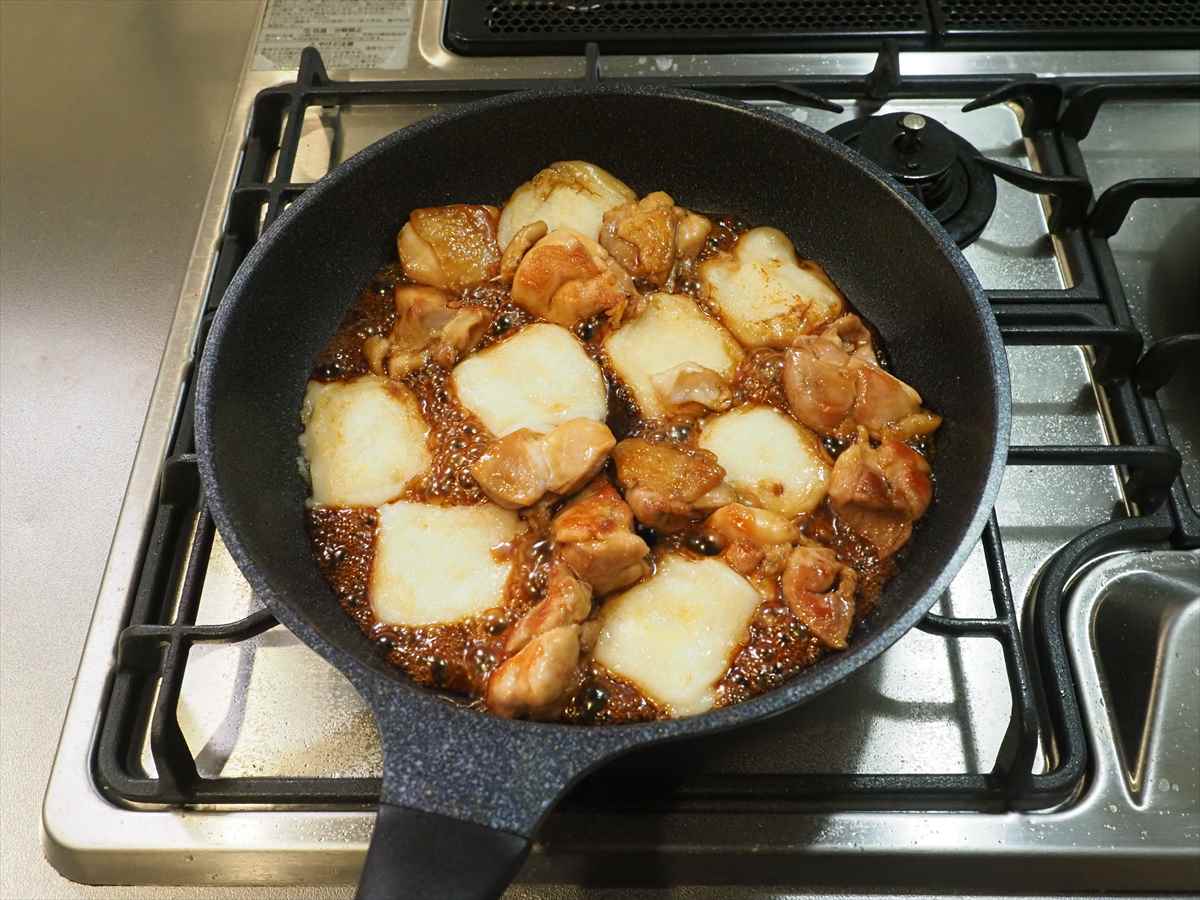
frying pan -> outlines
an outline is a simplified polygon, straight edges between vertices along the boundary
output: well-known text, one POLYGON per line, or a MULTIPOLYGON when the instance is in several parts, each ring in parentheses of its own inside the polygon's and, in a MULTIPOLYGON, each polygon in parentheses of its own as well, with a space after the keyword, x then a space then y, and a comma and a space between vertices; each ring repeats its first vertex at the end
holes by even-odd
POLYGON ((767 111, 697 93, 644 87, 585 86, 512 94, 473 103, 398 131, 361 152, 305 192, 258 241, 232 281, 215 318, 200 365, 196 409, 199 460, 209 507, 227 547, 259 597, 287 627, 349 677, 376 715, 385 756, 379 812, 358 897, 485 897, 499 895, 521 864, 540 823, 561 795, 588 770, 635 747, 716 732, 783 712, 824 691, 869 662, 918 622, 955 575, 981 533, 998 489, 1007 447, 1010 412, 1008 373, 1000 336, 980 286, 959 251, 932 217, 878 168, 819 132, 767 111), (945 419, 934 460, 938 499, 918 529, 899 573, 846 652, 829 656, 772 692, 698 716, 644 724, 589 727, 505 720, 465 708, 408 681, 342 610, 311 557, 303 513, 308 488, 296 468, 299 411, 312 361, 370 276, 395 256, 394 236, 413 208, 457 202, 503 203, 513 188, 555 159, 585 159, 608 169, 641 193, 663 188, 689 208, 733 213, 752 223, 777 226, 792 238, 800 255, 819 261, 854 304, 881 330, 896 369, 945 419))

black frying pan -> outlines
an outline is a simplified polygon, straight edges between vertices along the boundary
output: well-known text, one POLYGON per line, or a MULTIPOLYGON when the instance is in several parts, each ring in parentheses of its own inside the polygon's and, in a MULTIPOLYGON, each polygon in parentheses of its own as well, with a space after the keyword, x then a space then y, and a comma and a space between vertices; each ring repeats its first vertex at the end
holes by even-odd
POLYGON ((256 592, 284 624, 347 675, 375 712, 386 756, 380 808, 359 897, 487 897, 500 893, 521 864, 540 822, 562 794, 587 771, 634 747, 722 730, 782 712, 829 688, 877 656, 916 623, 948 585, 980 535, 998 488, 1007 449, 1010 398, 1005 354, 984 294, 959 251, 928 213, 878 169, 830 138, 785 118, 744 105, 688 92, 603 86, 513 94, 468 105, 396 132, 358 154, 303 194, 256 244, 236 275, 218 311, 201 362, 196 414, 200 462, 209 508, 228 548, 256 592), (849 651, 828 657, 773 692, 696 717, 638 725, 586 727, 504 720, 457 706, 407 681, 342 611, 311 557, 302 511, 307 489, 296 468, 299 407, 313 360, 370 276, 395 256, 395 235, 413 208, 456 202, 502 203, 513 189, 551 161, 578 158, 604 166, 641 193, 663 188, 690 208, 727 212, 786 231, 802 256, 817 260, 883 335, 897 371, 944 417, 934 464, 938 493, 881 605, 857 633, 849 651))

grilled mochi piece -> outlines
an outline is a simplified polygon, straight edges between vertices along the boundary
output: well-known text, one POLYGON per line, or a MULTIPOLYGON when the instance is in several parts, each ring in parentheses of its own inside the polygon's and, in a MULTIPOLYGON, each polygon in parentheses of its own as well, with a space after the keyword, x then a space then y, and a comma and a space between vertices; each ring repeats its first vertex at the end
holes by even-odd
POLYGON ((429 467, 431 460, 426 443, 428 427, 421 414, 417 400, 407 387, 380 377, 366 376, 354 380, 325 383, 313 381, 308 385, 301 414, 304 430, 299 443, 308 467, 312 488, 311 505, 377 506, 396 498, 410 481, 429 467))
POLYGON ((731 380, 743 356, 740 346, 723 326, 701 311, 690 297, 663 293, 649 295, 640 316, 609 335, 604 342, 604 349, 614 370, 628 388, 645 419, 663 417, 668 411, 663 394, 654 386, 653 379, 682 364, 690 363, 710 369, 726 381, 731 380))
POLYGON ((404 501, 397 501, 380 508, 375 554, 370 573, 369 598, 376 616, 383 623, 410 626, 453 622, 503 604, 505 587, 512 563, 493 550, 511 541, 524 527, 515 513, 490 504, 450 507, 404 501))
POLYGON ((774 228, 759 227, 742 234, 731 252, 722 252, 699 265, 699 277, 711 301, 717 306, 721 319, 746 347, 787 347, 795 337, 812 332, 841 315, 845 308, 845 299, 821 267, 815 262, 798 259, 792 244, 784 233, 774 228))
POLYGON ((789 516, 810 512, 822 501, 827 492, 831 465, 817 437, 806 428, 772 407, 757 405, 746 405, 706 420, 698 444, 715 454, 719 463, 726 471, 726 482, 743 498, 751 504, 789 516))
POLYGON ((664 557, 651 578, 606 601, 600 612, 601 629, 593 654, 597 662, 638 686, 645 694, 677 716, 698 714, 714 707, 716 686, 728 668, 734 655, 747 638, 749 623, 760 598, 751 584, 718 559, 694 559, 672 554, 664 557))
POLYGON ((544 222, 550 231, 563 227, 573 229, 594 241, 598 239, 604 213, 610 209, 636 199, 636 192, 601 167, 582 161, 560 161, 551 164, 515 190, 501 212, 498 228, 499 247, 505 248, 516 234, 524 227, 538 221, 544 222))
POLYGON ((603 421, 607 413, 606 385, 600 369, 570 332, 557 325, 539 323, 528 326, 505 340, 467 358, 453 370, 452 380, 459 401, 482 422, 494 436, 503 437, 522 427, 543 434, 573 419, 586 418, 603 421))

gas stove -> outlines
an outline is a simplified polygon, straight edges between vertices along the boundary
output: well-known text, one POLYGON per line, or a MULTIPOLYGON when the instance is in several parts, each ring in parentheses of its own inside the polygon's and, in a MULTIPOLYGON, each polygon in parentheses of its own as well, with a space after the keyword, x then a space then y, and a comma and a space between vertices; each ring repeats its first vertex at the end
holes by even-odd
POLYGON ((1200 51, 897 50, 824 54, 715 52, 604 56, 590 43, 582 56, 466 57, 447 50, 443 3, 397 14, 381 5, 353 39, 327 45, 328 70, 315 49, 291 56, 304 31, 288 31, 283 0, 270 8, 233 109, 109 559, 44 805, 45 853, 66 877, 89 883, 353 883, 372 827, 382 756, 371 716, 344 678, 287 632, 254 599, 206 515, 192 450, 191 373, 225 286, 263 228, 312 181, 374 140, 447 106, 559 79, 655 81, 739 98, 829 132, 877 158, 940 215, 987 290, 1007 346, 1013 379, 1013 443, 1001 498, 976 553, 922 625, 856 677, 794 713, 730 734, 645 751, 590 776, 550 819, 520 877, 520 896, 551 896, 561 882, 626 889, 665 884, 709 885, 697 897, 786 889, 1072 892, 1200 889, 1200 414, 1197 410, 1200 276, 1200 51))

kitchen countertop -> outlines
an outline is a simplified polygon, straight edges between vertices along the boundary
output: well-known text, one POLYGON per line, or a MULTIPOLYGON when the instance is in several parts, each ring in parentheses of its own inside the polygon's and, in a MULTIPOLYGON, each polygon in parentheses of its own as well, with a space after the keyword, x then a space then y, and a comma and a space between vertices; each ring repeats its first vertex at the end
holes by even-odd
POLYGON ((44 860, 38 836, 41 800, 129 470, 252 29, 260 10, 259 0, 172 0, 168 2, 5 0, 0 5, 0 293, 0 804, 0 898, 246 898, 347 896, 348 889, 176 888, 85 887, 62 879, 44 860))

